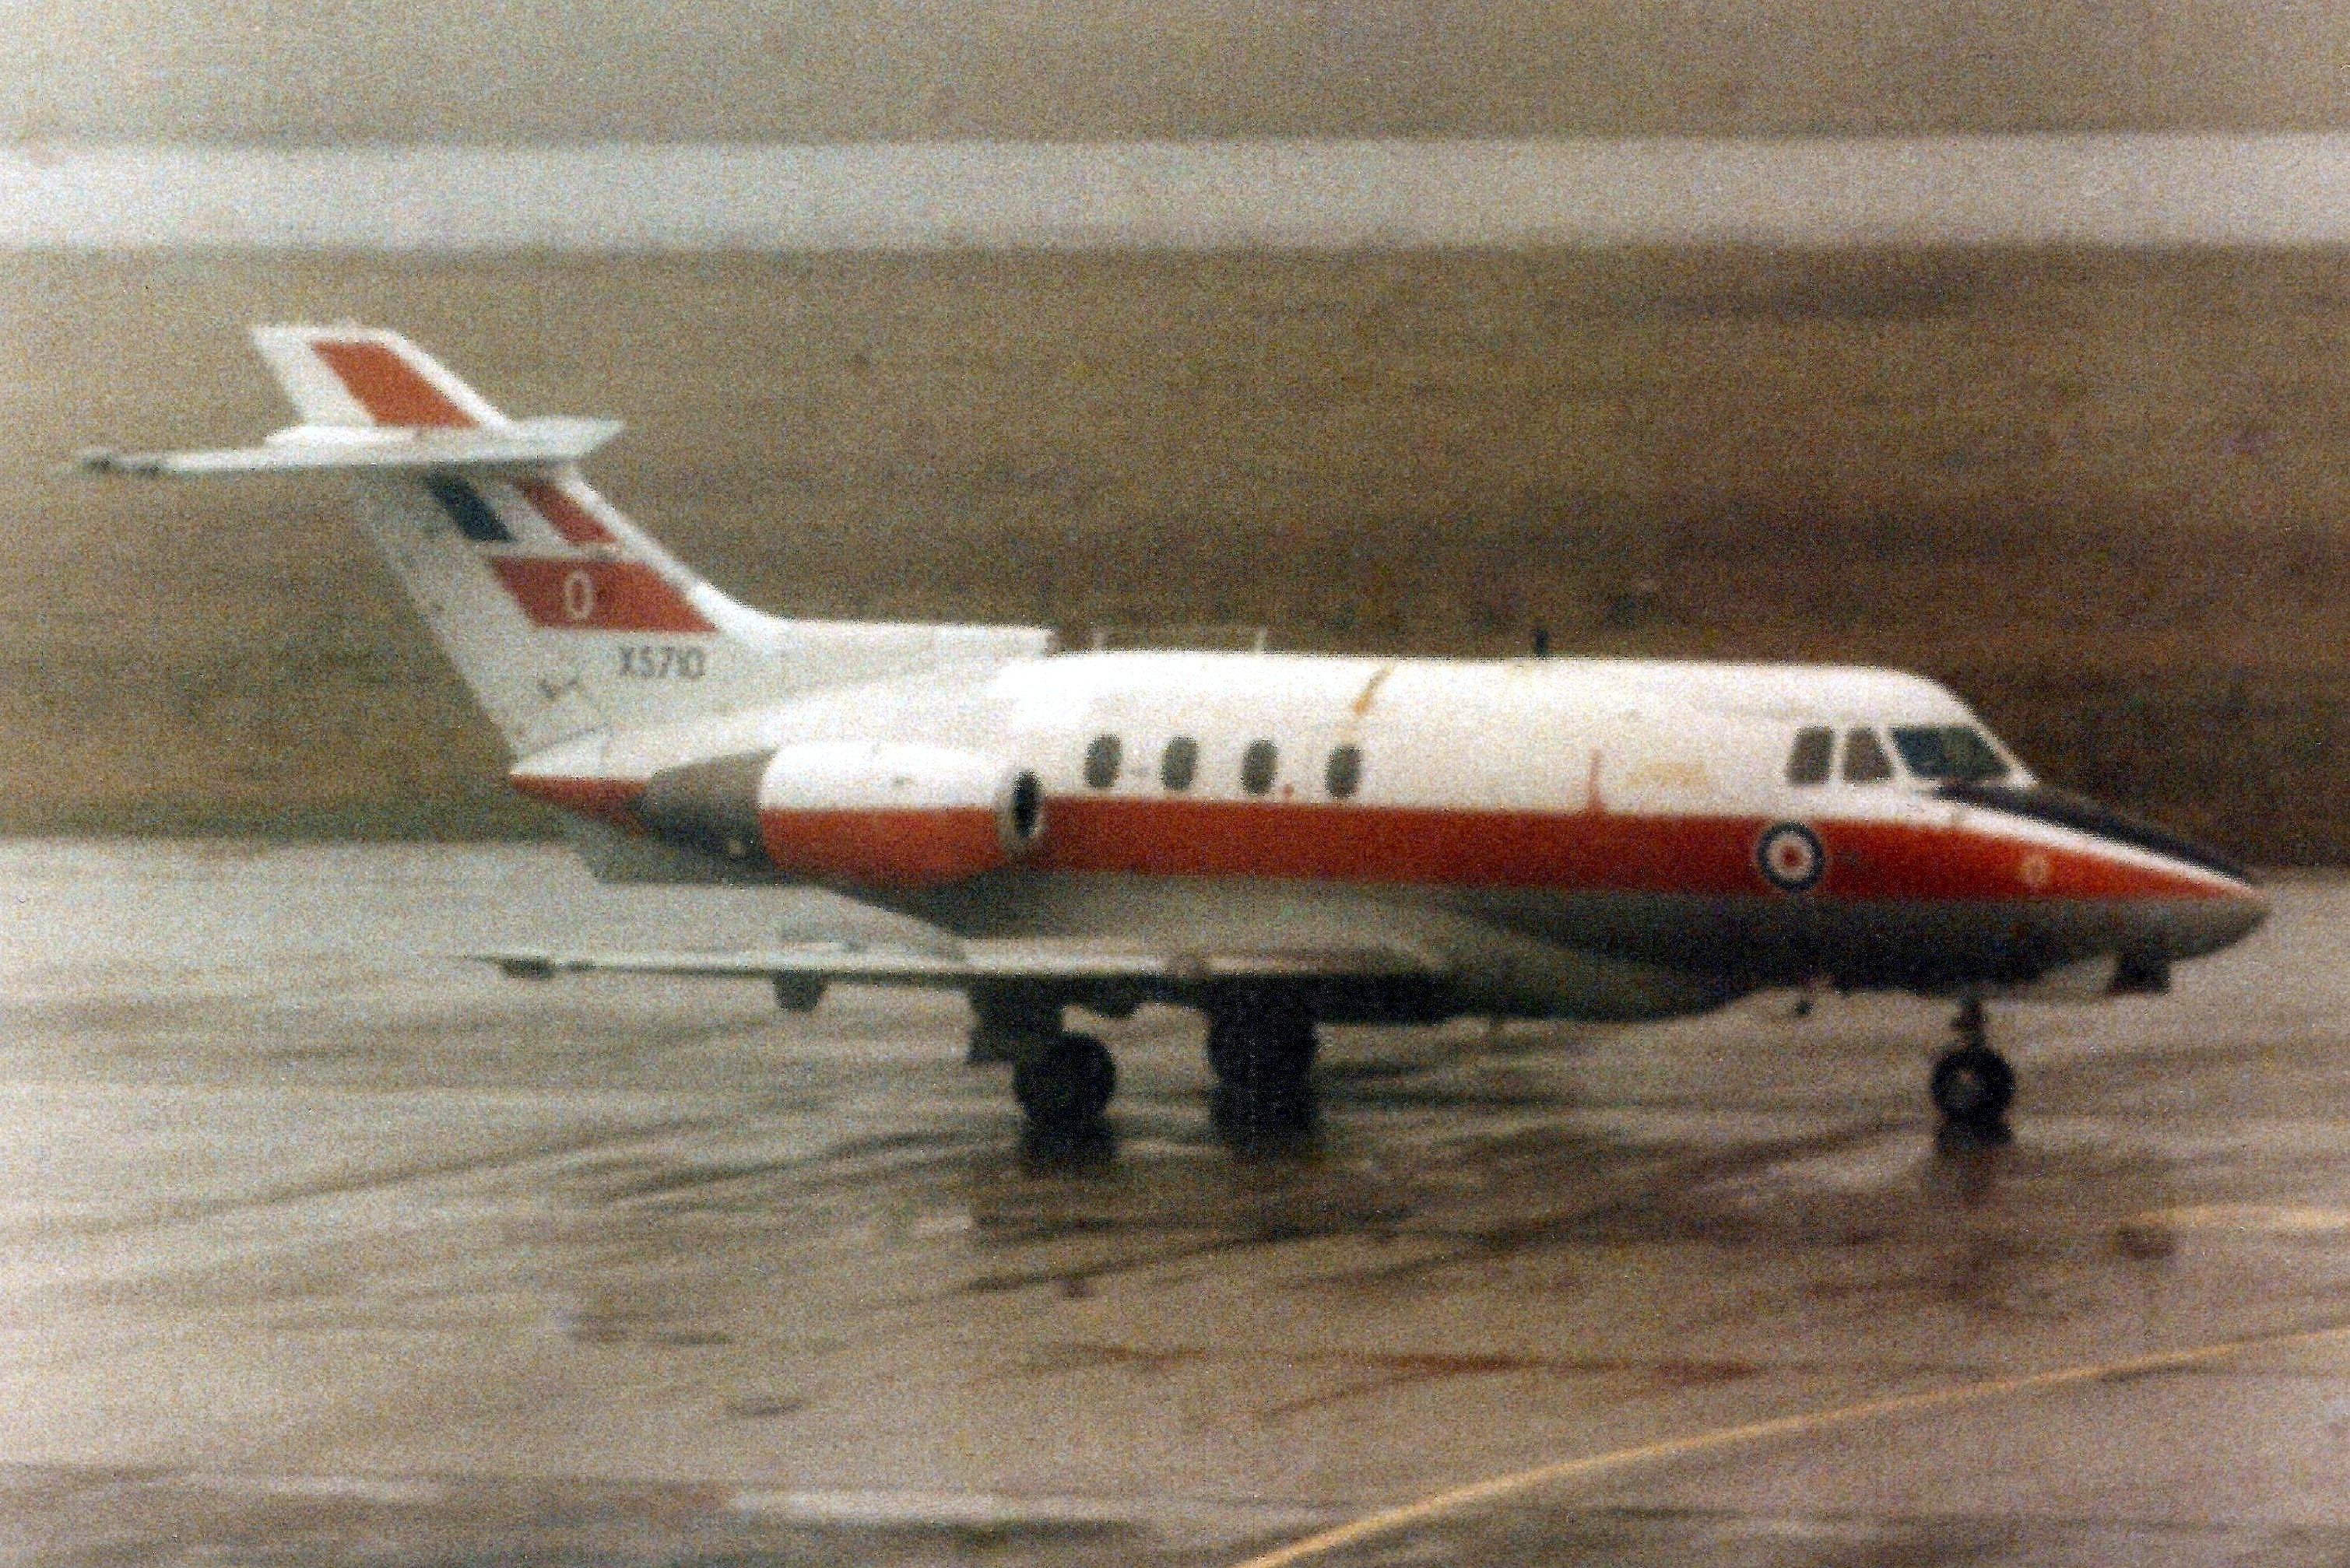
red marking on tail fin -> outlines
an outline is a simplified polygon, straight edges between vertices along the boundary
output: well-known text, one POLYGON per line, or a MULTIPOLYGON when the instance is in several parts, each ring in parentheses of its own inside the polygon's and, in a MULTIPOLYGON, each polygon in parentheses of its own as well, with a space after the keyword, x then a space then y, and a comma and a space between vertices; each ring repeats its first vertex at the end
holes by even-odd
POLYGON ((616 543, 612 535, 583 505, 555 483, 540 480, 524 483, 518 489, 529 504, 567 544, 581 545, 616 543))
POLYGON ((648 566, 633 562, 499 556, 490 558, 493 567, 535 626, 558 629, 705 634, 716 629, 681 593, 648 566))
POLYGON ((423 377, 388 345, 369 339, 321 339, 312 342, 313 350, 358 402, 380 424, 397 427, 471 428, 479 422, 423 377))

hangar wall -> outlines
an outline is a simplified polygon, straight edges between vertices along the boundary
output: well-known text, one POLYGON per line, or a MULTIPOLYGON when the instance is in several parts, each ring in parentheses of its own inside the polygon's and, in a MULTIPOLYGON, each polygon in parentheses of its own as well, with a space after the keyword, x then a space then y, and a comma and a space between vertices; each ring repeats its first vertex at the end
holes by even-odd
MULTIPOLYGON (((1897 660, 1951 679, 2054 776, 2137 804, 2272 862, 2350 856, 2350 663, 2343 659, 2349 257, 2333 253, 1664 254, 375 259, 192 252, 130 257, 0 256, 0 480, 11 675, 0 684, 0 826, 188 826, 463 833, 534 825, 498 788, 490 741, 341 522, 293 491, 99 488, 67 471, 88 439, 241 439, 280 413, 241 339, 249 320, 357 314, 406 326, 517 409, 621 413, 637 428, 598 470, 610 490, 731 587, 786 609, 1037 619, 1265 621, 1293 646, 1496 652, 1545 624, 1561 648, 1897 660)), ((671 0, 618 0, 588 15, 554 0, 63 0, 22 17, 0 62, 0 157, 110 140, 308 146, 357 142, 1823 134, 2338 130, 2350 122, 2350 10, 2266 0, 1953 0, 1891 6, 1846 0, 712 0, 680 27, 671 0)))
POLYGON ((492 741, 334 507, 287 488, 97 485, 68 471, 86 440, 237 441, 283 418, 241 329, 271 316, 398 321, 515 411, 621 415, 633 429, 595 468, 608 492, 732 590, 786 611, 1043 620, 1081 636, 1095 622, 1262 621, 1290 647, 1479 653, 1514 651, 1539 623, 1563 649, 1887 660, 1949 678, 2051 776, 2139 806, 2272 863, 2350 855, 2350 254, 2039 253, 1614 253, 347 258, 224 254, 0 258, 13 570, 0 587, 15 674, 0 686, 0 821, 12 827, 232 826, 456 833, 528 827, 529 814, 501 796, 492 741))
POLYGON ((1918 0, 1891 6, 1865 0, 704 0, 683 26, 673 0, 614 0, 588 9, 550 0, 227 0, 200 7, 142 0, 46 0, 14 25, 0 60, 0 135, 13 140, 393 141, 1078 140, 1413 136, 1912 134, 1949 131, 2333 129, 2350 117, 2350 13, 2298 0, 1918 0))

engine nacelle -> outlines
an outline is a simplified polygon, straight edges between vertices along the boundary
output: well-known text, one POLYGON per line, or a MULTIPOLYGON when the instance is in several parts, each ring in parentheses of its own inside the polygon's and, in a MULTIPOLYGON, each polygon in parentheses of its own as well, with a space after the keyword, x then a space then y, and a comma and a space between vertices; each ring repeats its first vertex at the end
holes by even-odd
POLYGON ((1044 829, 1041 787, 1033 774, 984 753, 920 743, 822 742, 786 745, 769 756, 742 755, 667 770, 650 779, 635 811, 640 824, 663 838, 739 863, 757 855, 786 877, 847 886, 924 887, 959 880, 1014 865, 1044 829))
POLYGON ((1033 774, 982 753, 916 743, 817 742, 785 746, 768 763, 758 789, 760 838, 771 864, 786 875, 829 882, 886 886, 928 886, 954 881, 1011 866, 1043 830, 1042 789, 1033 774))

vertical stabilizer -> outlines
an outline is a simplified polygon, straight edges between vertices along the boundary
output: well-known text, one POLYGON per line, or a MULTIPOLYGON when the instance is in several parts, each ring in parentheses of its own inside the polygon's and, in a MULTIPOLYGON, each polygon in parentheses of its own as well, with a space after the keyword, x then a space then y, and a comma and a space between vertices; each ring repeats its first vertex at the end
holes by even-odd
MULTIPOLYGON (((754 614, 736 606, 644 537, 588 485, 573 463, 510 466, 480 462, 417 472, 353 468, 352 480, 361 523, 394 568, 439 641, 516 754, 532 753, 605 729, 668 722, 772 698, 781 683, 772 645, 754 614)), ((431 441, 436 437, 512 431, 515 422, 401 336, 383 330, 275 326, 255 330, 255 343, 311 433, 347 432, 349 440, 431 441)))
POLYGON ((92 455, 91 466, 112 472, 180 475, 332 471, 351 485, 359 517, 452 661, 517 756, 612 730, 648 727, 771 703, 814 687, 1034 656, 1049 646, 1049 633, 1029 628, 785 620, 743 607, 684 566, 586 483, 576 461, 619 430, 605 421, 509 418, 399 333, 359 327, 272 326, 255 328, 254 341, 302 420, 254 449, 213 452, 92 455))

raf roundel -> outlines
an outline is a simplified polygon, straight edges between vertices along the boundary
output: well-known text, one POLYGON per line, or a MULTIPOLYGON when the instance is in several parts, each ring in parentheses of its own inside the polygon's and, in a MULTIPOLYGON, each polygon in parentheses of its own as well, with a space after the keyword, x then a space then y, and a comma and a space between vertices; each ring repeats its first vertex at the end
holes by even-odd
POLYGON ((1799 823, 1780 823, 1766 828, 1757 842, 1755 854, 1757 866, 1765 879, 1776 888, 1788 892, 1806 891, 1818 884, 1826 869, 1826 855, 1821 841, 1812 830, 1799 823))

